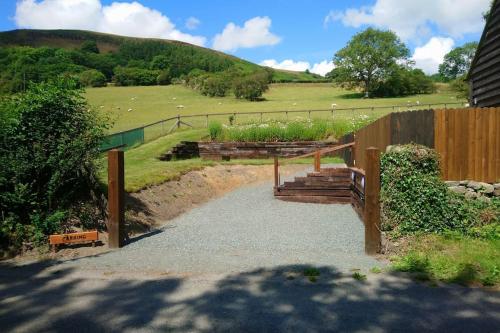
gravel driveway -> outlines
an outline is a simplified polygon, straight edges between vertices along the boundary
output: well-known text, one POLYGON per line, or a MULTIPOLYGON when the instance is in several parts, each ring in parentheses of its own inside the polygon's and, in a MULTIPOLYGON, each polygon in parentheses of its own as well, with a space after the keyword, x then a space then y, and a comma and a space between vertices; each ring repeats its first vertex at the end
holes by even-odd
POLYGON ((350 205, 328 205, 295 203, 285 202, 274 199, 271 183, 267 182, 262 184, 244 187, 183 214, 149 237, 144 237, 121 249, 98 256, 74 261, 69 263, 116 271, 162 271, 172 273, 226 273, 246 271, 258 268, 269 268, 282 265, 301 265, 330 266, 340 271, 355 269, 369 270, 372 266, 381 266, 374 258, 364 255, 364 226, 350 205))

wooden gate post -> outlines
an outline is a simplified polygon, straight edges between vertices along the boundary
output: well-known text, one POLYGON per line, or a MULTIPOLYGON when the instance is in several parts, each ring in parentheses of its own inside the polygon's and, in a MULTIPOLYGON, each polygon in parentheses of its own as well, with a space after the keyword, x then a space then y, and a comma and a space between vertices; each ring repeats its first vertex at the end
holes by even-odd
POLYGON ((373 254, 380 253, 381 245, 380 196, 380 152, 378 148, 372 147, 366 149, 366 159, 365 195, 365 206, 364 210, 365 234, 365 252, 368 254, 373 254))
POLYGON ((108 246, 111 248, 117 248, 122 247, 125 239, 124 235, 124 152, 116 149, 108 151, 108 226, 108 246))
POLYGON ((314 171, 316 172, 320 172, 321 170, 321 154, 319 150, 315 152, 314 159, 314 171))
POLYGON ((279 166, 278 157, 276 156, 274 156, 274 187, 277 189, 279 186, 279 166))

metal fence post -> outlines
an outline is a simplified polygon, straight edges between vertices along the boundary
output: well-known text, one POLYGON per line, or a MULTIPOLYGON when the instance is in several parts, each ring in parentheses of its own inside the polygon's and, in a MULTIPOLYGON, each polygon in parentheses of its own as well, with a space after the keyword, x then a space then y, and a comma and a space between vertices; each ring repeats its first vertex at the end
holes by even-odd
POLYGON ((108 151, 108 221, 107 225, 108 233, 108 246, 111 248, 118 248, 123 246, 125 238, 124 221, 124 152, 116 149, 108 151))
POLYGON ((180 128, 181 126, 180 115, 178 115, 177 118, 177 128, 180 128))
POLYGON ((206 126, 208 129, 209 125, 209 116, 207 113, 206 118, 206 126))
POLYGON ((365 190, 365 206, 364 210, 365 238, 365 252, 368 254, 373 254, 380 253, 381 247, 380 213, 380 153, 379 148, 371 147, 366 149, 365 154, 366 165, 365 190))

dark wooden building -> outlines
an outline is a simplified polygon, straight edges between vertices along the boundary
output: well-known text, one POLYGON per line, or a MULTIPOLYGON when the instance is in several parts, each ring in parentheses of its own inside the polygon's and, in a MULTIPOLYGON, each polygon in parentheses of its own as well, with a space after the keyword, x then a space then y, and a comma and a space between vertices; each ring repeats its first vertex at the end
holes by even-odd
POLYGON ((495 0, 492 6, 490 14, 488 18, 477 50, 468 75, 470 86, 471 102, 474 106, 483 107, 496 107, 500 106, 500 0, 495 0))

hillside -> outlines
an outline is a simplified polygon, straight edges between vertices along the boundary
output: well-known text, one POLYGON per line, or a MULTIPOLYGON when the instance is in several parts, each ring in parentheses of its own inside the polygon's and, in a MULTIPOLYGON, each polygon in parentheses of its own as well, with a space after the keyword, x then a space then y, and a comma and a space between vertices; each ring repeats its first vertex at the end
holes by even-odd
MULTIPOLYGON (((175 55, 180 54, 197 55, 204 58, 203 63, 210 61, 215 64, 213 70, 210 65, 203 69, 210 71, 218 71, 233 66, 246 73, 254 72, 263 69, 263 67, 245 60, 220 52, 179 41, 149 38, 135 38, 88 31, 74 30, 37 30, 24 29, 0 32, 0 47, 9 48, 23 46, 35 48, 47 47, 52 48, 61 48, 67 50, 79 50, 85 42, 91 41, 96 43, 100 54, 110 57, 128 51, 130 55, 128 60, 149 61, 156 55, 162 52, 175 55), (137 50, 142 49, 142 54, 137 50)), ((320 76, 303 72, 282 71, 274 69, 273 81, 284 82, 297 82, 302 81, 315 82, 323 78, 320 76)), ((196 64, 188 64, 189 68, 198 68, 196 64)), ((178 72, 190 72, 181 68, 178 72)), ((185 65, 179 62, 179 68, 185 65)))

